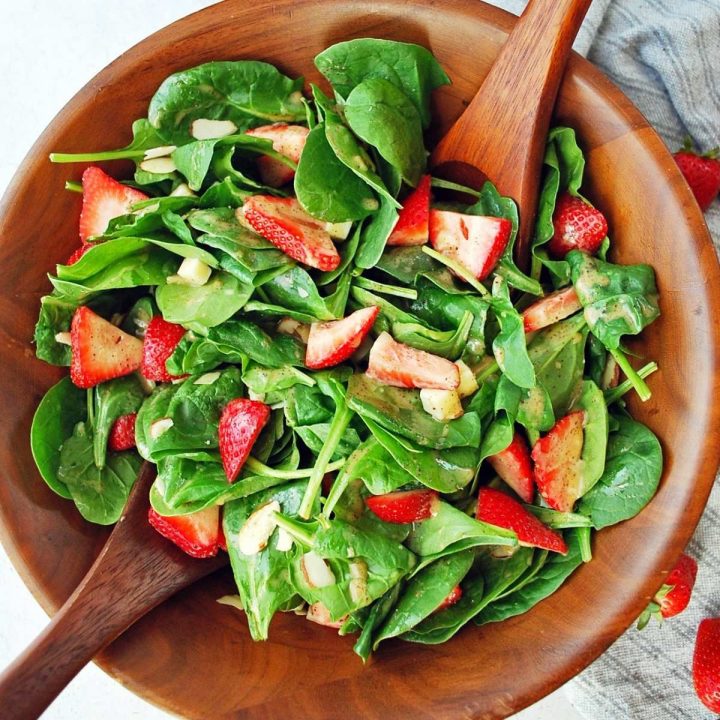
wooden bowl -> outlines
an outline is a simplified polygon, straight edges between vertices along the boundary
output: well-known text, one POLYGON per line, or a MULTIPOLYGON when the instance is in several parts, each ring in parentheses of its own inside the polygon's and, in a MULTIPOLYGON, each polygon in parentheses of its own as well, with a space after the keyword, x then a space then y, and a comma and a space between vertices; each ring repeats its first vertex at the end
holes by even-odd
MULTIPOLYGON (((667 463, 659 494, 639 517, 598 534, 593 562, 579 569, 561 590, 527 614, 498 625, 468 628, 449 643, 437 647, 389 642, 366 668, 351 651, 352 640, 289 615, 274 620, 269 643, 251 643, 243 615, 214 601, 232 590, 230 574, 220 574, 170 600, 117 640, 99 659, 101 666, 136 693, 171 711, 190 718, 434 718, 500 718, 510 715, 558 687, 597 657, 639 614, 690 537, 702 511, 718 466, 720 405, 714 401, 718 387, 717 358, 720 277, 716 257, 701 214, 663 143, 623 94, 587 62, 575 56, 561 91, 556 120, 576 128, 588 159, 588 194, 608 215, 617 261, 653 263, 658 276, 663 314, 637 347, 662 368, 651 380, 653 399, 644 405, 631 400, 632 412, 661 437, 667 463)), ((1 396, 6 404, 0 422, 2 540, 13 561, 43 607, 52 613, 74 589, 106 538, 107 531, 84 522, 71 504, 52 494, 37 475, 29 450, 29 424, 41 395, 62 373, 35 359, 31 340, 40 296, 50 290, 44 274, 76 247, 79 196, 62 190, 65 179, 79 179, 83 166, 50 165, 47 153, 121 147, 129 140, 130 121, 144 115, 153 90, 173 71, 215 59, 257 58, 276 63, 286 72, 317 80, 313 55, 336 41, 364 35, 417 42, 433 50, 454 81, 435 98, 442 132, 474 94, 513 22, 512 16, 479 2, 359 2, 319 0, 229 0, 177 22, 129 50, 88 84, 57 117, 34 146, 6 194, 0 213, 0 322, 1 396)))

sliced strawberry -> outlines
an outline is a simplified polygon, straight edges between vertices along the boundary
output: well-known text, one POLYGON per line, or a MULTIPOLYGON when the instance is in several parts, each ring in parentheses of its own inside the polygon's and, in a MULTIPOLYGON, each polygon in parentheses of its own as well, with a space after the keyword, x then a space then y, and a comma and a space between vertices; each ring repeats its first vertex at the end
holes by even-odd
POLYGON ((512 223, 504 218, 469 215, 455 212, 431 209, 430 213, 429 228, 429 237, 433 248, 444 255, 460 263, 478 279, 483 280, 490 274, 506 247, 512 230, 512 223))
POLYGON ((452 390, 458 388, 460 381, 459 369, 457 365, 442 357, 396 342, 387 332, 383 332, 375 341, 369 354, 368 376, 385 384, 397 387, 441 389, 452 390))
POLYGON ((72 265, 78 261, 89 249, 93 247, 93 244, 89 243, 83 242, 68 258, 64 264, 68 266, 72 265))
POLYGON ((143 346, 142 369, 143 376, 149 380, 167 382, 182 376, 173 376, 166 370, 166 362, 186 332, 183 326, 167 322, 159 314, 151 319, 146 329, 143 346))
POLYGON ((695 559, 683 553, 675 566, 665 581, 665 586, 670 588, 660 596, 656 595, 655 600, 660 606, 660 610, 663 618, 670 618, 684 611, 689 603, 696 579, 698 568, 695 559))
POLYGON ((295 198, 278 198, 267 195, 253 195, 236 212, 239 221, 248 226, 288 255, 299 262, 324 271, 330 271, 336 269, 340 263, 340 257, 329 234, 322 223, 305 212, 295 198))
POLYGON ((714 713, 720 713, 720 618, 705 618, 699 625, 693 657, 693 680, 696 693, 701 702, 714 713))
POLYGON ((159 515, 153 508, 149 508, 148 519, 151 526, 164 537, 171 541, 187 554, 196 558, 207 558, 217 555, 220 529, 220 514, 218 505, 186 515, 167 517, 159 515))
POLYGON ((262 402, 240 398, 229 401, 221 415, 218 428, 220 453, 224 469, 229 482, 234 482, 247 459, 257 438, 270 416, 270 408, 262 402))
POLYGON ((112 427, 109 435, 108 444, 109 449, 115 451, 123 451, 136 447, 135 434, 135 428, 137 413, 132 413, 118 417, 115 421, 112 427))
POLYGON ((356 311, 347 317, 339 320, 312 324, 308 339, 305 360, 306 367, 313 369, 319 369, 336 365, 348 359, 358 348, 372 327, 379 312, 379 306, 370 306, 356 311))
POLYGON ((462 597, 462 588, 458 584, 432 613, 436 613, 446 609, 456 604, 462 597))
POLYGON ((369 496, 365 500, 366 506, 379 518, 386 523, 401 524, 421 521, 429 518, 437 513, 439 498, 438 493, 432 490, 412 490, 389 493, 382 495, 369 496))
POLYGON ((74 313, 70 329, 72 358, 70 373, 72 382, 79 388, 90 388, 102 382, 132 373, 139 368, 142 360, 142 342, 133 336, 124 332, 86 307, 81 305, 74 313))
POLYGON ((516 533, 519 544, 528 547, 536 547, 563 554, 567 554, 567 546, 561 534, 547 527, 537 518, 523 507, 521 503, 500 491, 489 487, 484 487, 479 490, 476 515, 477 519, 493 525, 511 530, 516 533))
POLYGON ((526 334, 549 326, 568 317, 581 309, 581 305, 574 288, 570 287, 554 292, 542 298, 530 306, 523 313, 524 327, 526 334))
POLYGON ((512 488, 521 498, 525 503, 532 503, 535 485, 529 447, 521 435, 515 432, 512 442, 505 450, 487 458, 499 477, 512 488))
POLYGON ((558 197, 553 217, 554 235, 549 241, 548 248, 551 255, 556 258, 564 258, 567 253, 575 249, 594 254, 600 246, 608 231, 607 221, 601 212, 580 198, 568 193, 564 193, 558 197))
MULTIPOLYGON (((277 123, 248 130, 246 134, 270 140, 274 150, 298 164, 309 132, 307 127, 282 123, 277 123)), ((259 156, 257 163, 261 179, 264 184, 273 187, 280 187, 291 181, 295 174, 294 170, 276 159, 266 156, 259 156)))
POLYGON ((130 213, 132 205, 148 198, 146 194, 122 184, 108 175, 98 167, 92 166, 85 170, 82 177, 83 201, 80 219, 80 238, 84 242, 91 237, 104 234, 111 219, 130 213))
POLYGON ((703 155, 698 154, 692 150, 692 143, 688 140, 682 150, 674 154, 674 158, 702 210, 707 210, 720 191, 720 160, 718 156, 720 149, 716 148, 703 155))
POLYGON ((421 179, 414 191, 407 197, 399 214, 399 218, 392 232, 387 241, 387 245, 392 246, 396 245, 400 246, 421 245, 427 242, 429 238, 429 228, 431 179, 430 175, 425 175, 421 179))
POLYGON ((550 507, 562 512, 571 512, 580 494, 581 482, 581 466, 580 459, 584 438, 583 434, 584 412, 575 411, 560 419, 546 435, 535 443, 531 455, 535 465, 535 477, 538 489, 550 507))

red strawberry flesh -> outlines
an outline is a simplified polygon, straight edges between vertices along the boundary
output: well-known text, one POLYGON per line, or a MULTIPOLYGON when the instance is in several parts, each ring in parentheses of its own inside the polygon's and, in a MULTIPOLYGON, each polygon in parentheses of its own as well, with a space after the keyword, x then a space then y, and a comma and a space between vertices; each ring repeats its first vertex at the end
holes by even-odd
POLYGON ((121 451, 128 450, 136 446, 135 437, 135 428, 137 413, 133 413, 120 416, 114 422, 109 435, 108 444, 109 449, 115 451, 121 451))
POLYGON ((581 309, 581 305, 574 288, 571 286, 545 296, 527 308, 522 314, 526 333, 533 332, 549 326, 572 315, 581 309))
POLYGON ((506 449, 488 458, 490 463, 499 477, 518 494, 524 502, 531 503, 533 499, 535 486, 534 477, 528 445, 519 433, 515 432, 512 442, 506 449))
POLYGON ((536 547, 563 554, 567 554, 567 546, 561 534, 547 527, 519 502, 499 490, 487 487, 479 490, 476 515, 477 519, 483 522, 507 529, 512 530, 517 536, 519 544, 530 547, 536 547))
POLYGON ((347 317, 340 320, 311 324, 306 350, 305 363, 308 368, 319 369, 336 365, 348 359, 358 348, 372 327, 379 312, 379 307, 371 306, 356 311, 347 317))
POLYGON ((699 155, 690 151, 680 151, 673 156, 675 160, 692 191, 701 209, 705 212, 720 192, 720 160, 712 154, 705 156, 699 155))
POLYGON ((383 332, 376 340, 370 351, 367 375, 385 384, 397 387, 441 389, 454 390, 459 386, 460 380, 458 366, 444 358, 408 346, 397 342, 387 333, 383 332))
MULTIPOLYGON (((274 150, 298 164, 309 132, 308 127, 278 123, 248 130, 246 134, 252 136, 270 140, 274 150)), ((265 184, 272 187, 281 187, 292 180, 295 173, 293 169, 274 158, 263 155, 258 158, 257 162, 261 180, 265 184)))
POLYGON ((671 588, 661 597, 656 598, 656 602, 660 605, 660 611, 663 618, 670 618, 684 611, 689 603, 696 578, 698 569, 697 562, 691 557, 683 553, 675 566, 666 579, 664 585, 671 588))
POLYGON ((158 315, 151 319, 146 329, 143 346, 142 373, 146 379, 161 382, 169 382, 182 376, 175 376, 169 373, 166 367, 166 362, 186 332, 182 326, 168 322, 158 315))
POLYGON ((250 453, 255 442, 270 416, 270 407, 261 402, 242 398, 238 398, 228 402, 221 415, 218 428, 220 453, 224 469, 229 482, 234 482, 237 478, 250 453))
POLYGON ((236 211, 238 219, 295 260, 309 266, 324 271, 331 271, 337 268, 340 263, 340 257, 323 223, 317 220, 305 212, 294 198, 278 198, 266 195, 255 195, 248 198, 243 207, 236 211))
POLYGON ((693 682, 698 697, 704 705, 714 713, 720 713, 720 618, 705 618, 699 625, 693 657, 693 682))
POLYGON ((608 231, 607 221, 602 213, 579 197, 564 192, 557 200, 553 218, 554 236, 549 240, 548 248, 551 255, 556 258, 561 259, 569 252, 575 249, 594 254, 600 246, 608 231))
POLYGON ((421 179, 414 191, 407 197, 399 214, 398 220, 392 232, 387 241, 387 246, 402 246, 421 245, 427 243, 429 238, 429 226, 431 179, 429 175, 425 175, 421 179))
POLYGON ((153 508, 149 508, 148 519, 151 526, 164 537, 172 542, 187 554, 196 558, 206 558, 215 556, 218 552, 220 528, 219 506, 213 506, 187 515, 167 517, 159 515, 153 508))
POLYGON ((429 490, 410 490, 366 497, 365 502, 367 506, 378 518, 387 523, 402 524, 421 521, 427 519, 436 514, 439 497, 436 491, 429 490))
POLYGON ((439 612, 448 608, 456 604, 462 597, 462 588, 458 584, 433 612, 439 612))
POLYGON ((68 258, 64 264, 68 266, 75 264, 87 251, 93 247, 93 244, 83 242, 68 258))

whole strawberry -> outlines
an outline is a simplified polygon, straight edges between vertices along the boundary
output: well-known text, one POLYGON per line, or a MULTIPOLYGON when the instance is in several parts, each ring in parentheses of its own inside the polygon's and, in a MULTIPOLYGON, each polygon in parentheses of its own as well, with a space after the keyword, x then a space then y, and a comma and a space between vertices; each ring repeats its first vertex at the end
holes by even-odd
POLYGON ((700 624, 697 635, 693 659, 693 680, 696 693, 703 704, 715 713, 720 713, 720 618, 706 618, 700 624))
POLYGON ((553 216, 554 235, 550 240, 548 246, 550 254, 557 259, 562 259, 570 251, 576 249, 593 255, 599 248, 608 231, 608 227, 606 219, 602 213, 581 198, 566 192, 560 195, 557 200, 553 216))
POLYGON ((683 175, 688 183, 701 209, 706 211, 720 191, 720 159, 718 159, 720 148, 716 148, 702 155, 695 152, 692 148, 692 144, 688 137, 681 150, 674 154, 674 158, 683 175))
POLYGON ((697 563, 693 558, 683 553, 675 566, 668 576, 665 582, 638 620, 638 629, 643 629, 653 616, 660 621, 674 616, 684 611, 689 603, 697 574, 697 563))

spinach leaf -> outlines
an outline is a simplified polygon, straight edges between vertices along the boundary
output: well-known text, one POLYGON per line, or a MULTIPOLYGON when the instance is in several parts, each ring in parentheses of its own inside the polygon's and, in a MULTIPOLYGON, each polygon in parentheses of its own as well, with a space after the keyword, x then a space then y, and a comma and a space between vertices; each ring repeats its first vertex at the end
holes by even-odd
POLYGON ((71 436, 64 442, 60 451, 60 462, 57 473, 57 480, 67 488, 81 515, 90 522, 105 525, 112 524, 118 520, 125 506, 127 499, 141 466, 141 460, 134 451, 110 453, 103 468, 98 468, 94 461, 92 430, 83 422, 78 422, 71 436))
POLYGON ((137 450, 141 457, 146 460, 155 462, 152 457, 150 445, 152 441, 150 430, 153 423, 157 420, 167 417, 168 407, 172 398, 180 387, 179 383, 170 385, 159 385, 143 403, 137 415, 135 429, 137 450))
POLYGON ((542 522, 549 527, 553 529, 564 529, 576 527, 590 527, 592 524, 589 518, 582 514, 570 512, 561 512, 548 508, 525 504, 524 507, 542 522))
POLYGON ((401 583, 395 583, 385 595, 380 598, 372 605, 370 610, 362 625, 362 630, 353 648, 354 652, 366 662, 372 652, 372 640, 374 632, 386 619, 398 600, 401 590, 401 583))
MULTIPOLYGON (((371 435, 361 446, 357 448, 349 458, 342 470, 348 484, 359 477, 371 494, 378 495, 392 492, 407 485, 415 486, 417 482, 414 477, 403 469, 393 458, 387 450, 371 435)), ((339 474, 336 484, 341 479, 339 474)))
MULTIPOLYGON (((230 354, 242 354, 259 364, 269 368, 280 368, 287 365, 298 366, 304 366, 305 347, 297 340, 290 336, 279 333, 274 336, 270 336, 255 324, 245 320, 232 320, 210 329, 205 342, 214 344, 223 351, 230 354)), ((228 362, 239 362, 236 360, 228 360, 228 362)))
POLYGON ((555 420, 551 399, 549 394, 545 388, 539 385, 529 389, 516 386, 503 374, 499 381, 495 398, 495 413, 504 410, 531 433, 535 434, 550 430, 554 424, 555 420))
POLYGON ((365 269, 371 268, 375 265, 385 249, 386 243, 399 218, 397 210, 385 197, 381 197, 379 210, 362 228, 359 246, 355 258, 355 265, 360 268, 365 269))
POLYGON ((246 199, 253 193, 236 185, 233 181, 231 177, 224 177, 221 181, 215 182, 208 186, 199 199, 197 204, 201 208, 216 208, 223 207, 236 208, 241 207, 246 199))
POLYGON ((347 122, 354 133, 367 143, 377 148, 380 155, 389 163, 398 169, 403 179, 413 187, 417 185, 425 168, 425 152, 423 139, 421 118, 417 109, 405 93, 390 82, 380 77, 373 77, 365 80, 354 88, 347 97, 344 109, 347 122))
MULTIPOLYGON (((386 249, 376 263, 375 267, 403 283, 409 285, 414 285, 419 275, 432 272, 439 268, 439 263, 422 251, 421 247, 415 246, 399 246, 386 249)), ((412 310, 421 316, 420 309, 412 310)), ((418 301, 422 296, 418 291, 418 301)))
POLYGON ((584 309, 584 316, 591 331, 608 349, 613 350, 619 347, 621 337, 626 334, 636 335, 660 315, 654 272, 650 265, 615 265, 578 251, 571 251, 567 256, 573 283, 579 299, 584 309))
POLYGON ((58 472, 60 466, 61 448, 64 441, 70 437, 76 424, 86 419, 87 414, 86 391, 79 389, 71 382, 70 378, 66 376, 48 390, 35 411, 30 431, 30 441, 32 454, 39 472, 50 488, 60 496, 70 500, 72 496, 65 483, 59 479, 58 472))
POLYGON ((513 439, 514 433, 514 423, 512 418, 505 412, 501 411, 488 427, 483 437, 480 449, 480 459, 483 460, 504 450, 509 446, 513 439))
POLYGON ((389 386, 372 379, 365 374, 355 373, 349 380, 347 394, 348 405, 363 418, 369 418, 390 432, 404 436, 422 446, 439 449, 463 446, 479 446, 481 433, 480 420, 476 413, 469 412, 454 420, 443 422, 436 420, 423 409, 420 397, 420 391, 389 386))
POLYGON ((256 61, 218 61, 203 64, 174 74, 165 79, 152 98, 148 110, 148 118, 151 124, 166 141, 181 145, 190 140, 190 127, 193 121, 200 118, 230 120, 242 131, 270 122, 285 121, 301 121, 305 114, 301 99, 302 79, 293 80, 283 75, 273 65, 256 61))
POLYGON ((433 613, 447 596, 462 580, 471 568, 475 555, 469 549, 440 559, 426 567, 414 576, 407 584, 396 606, 380 629, 372 644, 375 651, 382 641, 406 633, 433 613))
POLYGON ((326 137, 326 128, 324 123, 319 123, 308 135, 294 179, 294 187, 297 198, 304 209, 315 218, 330 222, 339 222, 360 220, 377 210, 378 202, 368 184, 354 172, 339 160, 326 137))
POLYGON ((572 410, 581 410, 585 412, 584 429, 584 436, 581 459, 582 465, 580 495, 587 493, 602 476, 605 468, 606 450, 608 439, 608 412, 603 393, 593 381, 586 380, 582 383, 579 396, 572 405, 572 410))
POLYGON ((424 128, 430 123, 430 95, 432 90, 450 82, 445 72, 430 52, 422 46, 388 40, 365 38, 338 43, 326 49, 315 58, 315 65, 342 97, 347 97, 354 88, 368 78, 384 78, 401 90, 411 99, 420 114, 424 128))
POLYGON ((453 360, 459 358, 463 351, 467 347, 469 335, 473 325, 474 317, 468 310, 463 316, 456 330, 444 331, 434 330, 417 323, 392 323, 392 333, 397 341, 428 352, 453 360))
POLYGON ((663 464, 662 449, 656 436, 644 425, 624 416, 618 416, 618 430, 610 434, 608 443, 605 469, 598 483, 580 500, 578 511, 590 518, 594 527, 600 529, 633 517, 643 509, 655 494, 661 477, 663 464))
POLYGON ((56 334, 63 332, 69 332, 72 318, 76 308, 75 303, 70 303, 50 295, 42 298, 39 317, 35 328, 34 337, 36 348, 36 354, 39 359, 54 365, 69 366, 71 362, 71 349, 69 345, 56 341, 56 334))
POLYGON ((245 555, 239 547, 238 535, 250 515, 257 509, 269 502, 278 501, 282 513, 296 516, 307 482, 300 481, 252 495, 246 498, 229 502, 224 506, 223 523, 232 569, 253 640, 266 640, 270 622, 276 611, 289 609, 298 604, 299 599, 291 577, 291 554, 277 549, 278 532, 274 531, 266 548, 254 555, 245 555))
POLYGON ((270 302, 280 307, 284 307, 321 321, 334 319, 333 315, 328 309, 325 301, 320 295, 317 287, 309 273, 299 266, 293 266, 263 284, 263 290, 270 302))

